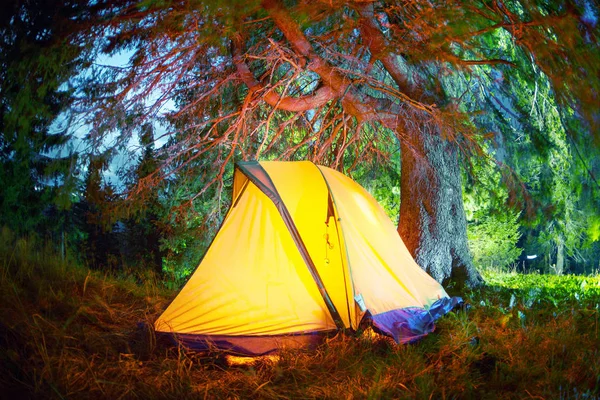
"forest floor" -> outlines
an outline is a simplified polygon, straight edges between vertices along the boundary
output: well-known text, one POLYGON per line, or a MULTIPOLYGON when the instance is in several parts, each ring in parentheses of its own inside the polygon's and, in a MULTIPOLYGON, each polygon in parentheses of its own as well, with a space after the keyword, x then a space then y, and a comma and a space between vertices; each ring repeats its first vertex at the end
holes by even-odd
POLYGON ((4 239, 0 242, 0 398, 106 399, 203 398, 327 399, 366 398, 475 398, 600 399, 600 276, 559 276, 490 272, 484 273, 488 286, 462 294, 471 309, 453 312, 438 321, 436 331, 413 345, 396 345, 389 339, 373 334, 338 335, 314 350, 284 352, 276 357, 244 359, 186 352, 180 348, 157 343, 152 329, 138 329, 138 321, 149 327, 177 292, 149 276, 106 275, 63 262, 48 251, 33 248, 24 239, 10 245, 4 239))

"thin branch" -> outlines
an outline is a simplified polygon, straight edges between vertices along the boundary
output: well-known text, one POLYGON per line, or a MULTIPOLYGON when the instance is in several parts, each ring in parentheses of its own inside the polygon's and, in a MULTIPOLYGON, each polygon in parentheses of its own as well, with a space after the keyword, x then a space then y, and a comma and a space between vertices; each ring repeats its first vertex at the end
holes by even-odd
MULTIPOLYGON (((312 95, 297 97, 281 97, 271 90, 267 90, 262 96, 263 100, 276 109, 281 109, 286 111, 301 112, 317 108, 330 101, 336 97, 336 93, 328 86, 322 86, 312 95)), ((241 48, 241 36, 236 36, 232 41, 232 46, 233 60, 240 78, 250 90, 248 96, 251 96, 259 90, 265 88, 262 84, 258 82, 243 59, 241 48)))

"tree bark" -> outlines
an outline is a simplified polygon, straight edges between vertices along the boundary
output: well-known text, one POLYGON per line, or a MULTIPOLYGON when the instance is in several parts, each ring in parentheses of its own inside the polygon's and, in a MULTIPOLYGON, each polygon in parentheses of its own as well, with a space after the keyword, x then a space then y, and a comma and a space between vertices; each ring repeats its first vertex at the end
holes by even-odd
POLYGON ((484 282, 473 264, 467 243, 466 219, 463 205, 461 177, 458 147, 456 143, 444 140, 437 132, 430 132, 428 127, 407 132, 408 139, 401 143, 402 156, 400 217, 398 227, 398 231, 417 263, 435 279, 445 285, 455 282, 459 288, 465 285, 472 287, 480 286, 484 282))
POLYGON ((559 234, 556 238, 557 252, 557 256, 556 260, 555 271, 556 275, 562 275, 564 272, 565 261, 564 252, 565 247, 564 238, 562 234, 559 234))
MULTIPOLYGON (((445 284, 454 281, 461 286, 465 284, 472 287, 478 286, 484 282, 475 268, 467 244, 466 221, 462 198, 461 170, 458 160, 458 144, 443 139, 438 129, 433 128, 434 124, 427 124, 424 119, 413 126, 408 126, 406 121, 395 130, 399 135, 402 156, 401 161, 401 201, 398 231, 417 263, 438 281, 445 284)), ((363 39, 368 45, 372 56, 380 61, 400 90, 415 108, 427 110, 427 103, 435 103, 437 99, 427 96, 421 87, 407 77, 398 63, 399 56, 392 51, 393 46, 382 33, 376 20, 372 3, 366 3, 356 7, 360 16, 360 27, 363 39)))

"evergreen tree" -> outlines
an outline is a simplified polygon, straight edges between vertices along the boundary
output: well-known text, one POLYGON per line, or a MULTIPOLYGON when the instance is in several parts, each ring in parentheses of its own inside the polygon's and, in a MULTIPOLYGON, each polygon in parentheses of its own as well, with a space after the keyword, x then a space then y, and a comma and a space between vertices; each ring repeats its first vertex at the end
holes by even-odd
POLYGON ((216 161, 194 196, 198 198, 215 186, 220 187, 233 159, 272 158, 306 158, 348 171, 367 160, 388 159, 393 151, 401 150, 400 208, 399 231, 416 260, 438 280, 456 279, 476 286, 480 281, 467 248, 466 220, 463 207, 460 162, 481 154, 481 119, 469 114, 465 103, 469 96, 447 90, 449 82, 460 78, 475 81, 494 74, 494 87, 514 100, 508 79, 513 69, 537 69, 546 76, 561 117, 575 111, 577 121, 584 121, 589 128, 577 131, 587 138, 596 128, 599 60, 597 16, 589 18, 587 2, 529 0, 448 2, 323 2, 266 0, 243 2, 142 2, 132 1, 96 5, 105 9, 101 19, 93 22, 93 29, 83 33, 107 54, 132 53, 128 68, 107 68, 91 71, 85 92, 95 111, 91 115, 92 139, 105 138, 122 146, 144 122, 161 117, 179 121, 176 141, 160 148, 162 162, 151 179, 142 179, 135 191, 149 189, 159 180, 167 180, 204 157, 216 161), (177 103, 177 109, 168 111, 170 101, 177 103))
POLYGON ((114 213, 111 209, 117 199, 111 186, 106 184, 103 177, 109 160, 101 156, 91 157, 86 176, 83 199, 76 206, 75 212, 80 216, 81 229, 85 237, 81 244, 85 262, 90 268, 108 270, 114 270, 121 269, 122 265, 121 254, 119 246, 119 225, 115 223, 114 213))
MULTIPOLYGON (((494 133, 494 140, 487 143, 485 148, 492 162, 500 166, 491 172, 478 166, 477 179, 484 184, 475 189, 479 211, 485 221, 499 213, 506 215, 506 204, 525 209, 519 221, 523 235, 522 245, 529 254, 538 254, 537 268, 548 270, 551 265, 554 271, 561 273, 566 269, 566 256, 576 261, 584 260, 579 251, 586 239, 590 224, 598 213, 592 207, 600 192, 600 185, 581 192, 585 182, 593 182, 598 171, 594 171, 594 160, 599 156, 598 147, 593 145, 592 126, 570 106, 560 106, 549 78, 542 70, 529 62, 529 56, 513 44, 507 34, 499 34, 497 42, 509 52, 519 67, 500 71, 483 67, 487 74, 476 82, 469 82, 474 88, 467 93, 470 112, 482 109, 491 111, 476 118, 476 123, 494 133), (490 201, 488 193, 494 193, 499 201, 490 201), (582 146, 586 146, 585 160, 579 150, 582 146), (485 183, 486 178, 495 181, 485 183), (507 192, 507 186, 512 188, 507 192)), ((459 86, 456 91, 465 89, 459 86)))
POLYGON ((8 226, 18 234, 40 231, 45 211, 59 195, 56 191, 56 184, 67 186, 58 204, 62 207, 68 206, 70 198, 69 191, 74 188, 71 173, 75 168, 72 156, 63 156, 60 152, 69 139, 64 130, 52 129, 52 123, 71 103, 71 93, 66 84, 79 64, 83 47, 65 40, 70 19, 82 12, 84 2, 55 0, 13 1, 4 6, 0 18, 0 184, 2 191, 0 198, 0 224, 8 226))
MULTIPOLYGON (((152 184, 153 190, 141 192, 139 196, 133 191, 128 195, 138 197, 134 200, 129 202, 129 218, 125 220, 125 245, 122 250, 125 254, 129 265, 136 266, 149 267, 161 276, 163 269, 163 259, 164 253, 161 249, 161 242, 163 237, 162 206, 159 198, 160 182, 152 184)), ((138 182, 145 179, 151 180, 158 166, 158 161, 155 154, 153 131, 151 124, 145 124, 141 129, 139 139, 142 153, 139 157, 139 162, 130 180, 130 185, 134 186, 138 182)))

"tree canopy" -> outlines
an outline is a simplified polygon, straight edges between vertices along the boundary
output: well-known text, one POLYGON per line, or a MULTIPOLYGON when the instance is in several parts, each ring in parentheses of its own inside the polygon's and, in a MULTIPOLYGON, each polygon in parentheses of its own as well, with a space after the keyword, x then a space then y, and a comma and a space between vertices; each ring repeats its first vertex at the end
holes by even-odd
MULTIPOLYGON (((399 180, 399 232, 421 265, 440 280, 455 277, 460 265, 468 283, 477 284, 467 247, 461 171, 479 172, 477 159, 499 167, 499 180, 510 189, 502 199, 525 199, 541 185, 540 192, 552 195, 556 208, 545 216, 572 213, 575 202, 569 202, 566 171, 592 188, 581 205, 592 208, 598 199, 597 159, 599 115, 600 61, 598 13, 589 1, 496 0, 444 1, 207 1, 124 0, 95 2, 88 12, 79 14, 60 35, 69 46, 91 49, 85 61, 97 61, 69 80, 76 89, 73 110, 86 116, 86 139, 95 151, 111 155, 130 152, 132 160, 149 143, 138 143, 149 123, 154 125, 155 156, 153 170, 138 175, 126 194, 130 200, 153 198, 148 193, 161 186, 175 207, 209 198, 219 201, 233 161, 252 159, 307 159, 349 172, 392 169, 399 180), (520 164, 525 153, 539 158, 529 166, 550 162, 554 167, 547 177, 531 180, 520 164), (128 58, 126 65, 106 65, 98 62, 100 56, 128 58), (184 196, 178 195, 178 185, 188 188, 184 196), (575 158, 577 165, 564 165, 575 158)), ((565 226, 557 230, 566 242, 571 229, 565 226)), ((477 182, 476 172, 466 182, 477 182)))

